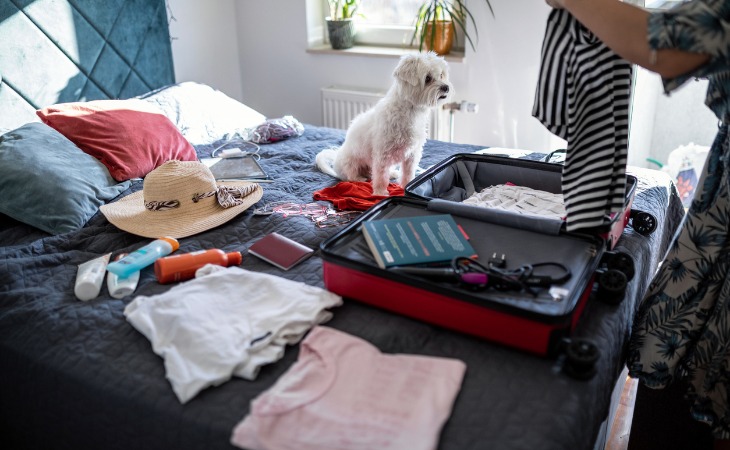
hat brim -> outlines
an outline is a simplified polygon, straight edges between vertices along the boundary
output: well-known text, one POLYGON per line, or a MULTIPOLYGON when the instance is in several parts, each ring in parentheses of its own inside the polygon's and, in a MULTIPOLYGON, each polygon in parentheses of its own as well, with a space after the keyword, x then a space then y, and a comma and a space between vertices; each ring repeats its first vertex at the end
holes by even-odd
MULTIPOLYGON (((175 238, 182 238, 197 234, 224 224, 243 212, 261 199, 264 191, 258 184, 256 190, 243 198, 243 204, 226 208, 221 207, 216 201, 202 202, 198 208, 185 210, 173 209, 158 211, 151 211, 145 208, 142 190, 130 194, 115 202, 103 205, 99 208, 109 222, 123 230, 136 235, 152 238, 167 236, 175 238)), ((215 183, 219 186, 241 187, 257 183, 243 181, 227 181, 223 183, 215 183)))

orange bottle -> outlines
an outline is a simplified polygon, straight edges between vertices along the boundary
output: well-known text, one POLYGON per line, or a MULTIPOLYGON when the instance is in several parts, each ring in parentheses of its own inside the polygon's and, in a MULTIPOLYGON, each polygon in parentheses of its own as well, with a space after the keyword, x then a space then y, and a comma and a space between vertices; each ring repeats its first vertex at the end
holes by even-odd
POLYGON ((197 270, 207 264, 213 264, 227 267, 234 265, 239 265, 242 261, 242 255, 239 251, 227 253, 219 249, 211 249, 169 256, 157 259, 154 265, 154 272, 159 283, 164 284, 190 279, 194 277, 197 270))

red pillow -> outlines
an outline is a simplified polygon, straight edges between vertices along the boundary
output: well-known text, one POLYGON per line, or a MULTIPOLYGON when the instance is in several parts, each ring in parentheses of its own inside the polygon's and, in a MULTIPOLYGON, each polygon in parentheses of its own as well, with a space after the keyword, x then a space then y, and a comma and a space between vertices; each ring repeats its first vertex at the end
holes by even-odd
POLYGON ((133 178, 142 178, 157 167, 169 160, 194 161, 198 159, 195 150, 170 120, 155 107, 147 102, 136 99, 127 100, 99 100, 84 102, 58 104, 36 111, 42 121, 62 134, 85 152, 101 161, 108 169, 113 178, 119 182, 133 178))

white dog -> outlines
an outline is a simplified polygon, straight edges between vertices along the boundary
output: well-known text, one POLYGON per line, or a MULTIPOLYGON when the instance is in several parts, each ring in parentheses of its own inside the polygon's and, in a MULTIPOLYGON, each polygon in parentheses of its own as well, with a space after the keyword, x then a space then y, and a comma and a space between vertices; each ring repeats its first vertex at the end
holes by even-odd
POLYGON ((402 56, 393 74, 395 81, 385 96, 369 110, 355 117, 347 131, 344 143, 339 149, 325 149, 316 156, 316 163, 321 171, 346 181, 359 181, 372 180, 373 195, 388 196, 387 187, 392 174, 397 178, 396 166, 400 164, 400 184, 404 187, 413 179, 422 155, 422 149, 426 139, 426 131, 429 109, 445 102, 451 95, 452 87, 449 81, 448 66, 444 59, 432 52, 402 56))

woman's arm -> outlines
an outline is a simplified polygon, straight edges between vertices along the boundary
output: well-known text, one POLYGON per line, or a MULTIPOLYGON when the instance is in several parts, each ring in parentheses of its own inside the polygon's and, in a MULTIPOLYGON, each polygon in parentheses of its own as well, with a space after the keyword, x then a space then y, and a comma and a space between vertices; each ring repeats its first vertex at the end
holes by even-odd
POLYGON ((694 53, 673 49, 661 49, 654 52, 648 45, 648 22, 649 12, 627 3, 623 3, 618 0, 545 0, 548 4, 554 7, 567 9, 577 20, 590 30, 610 48, 619 55, 630 62, 637 64, 660 75, 664 78, 673 78, 691 71, 710 60, 710 56, 706 54, 694 53))

